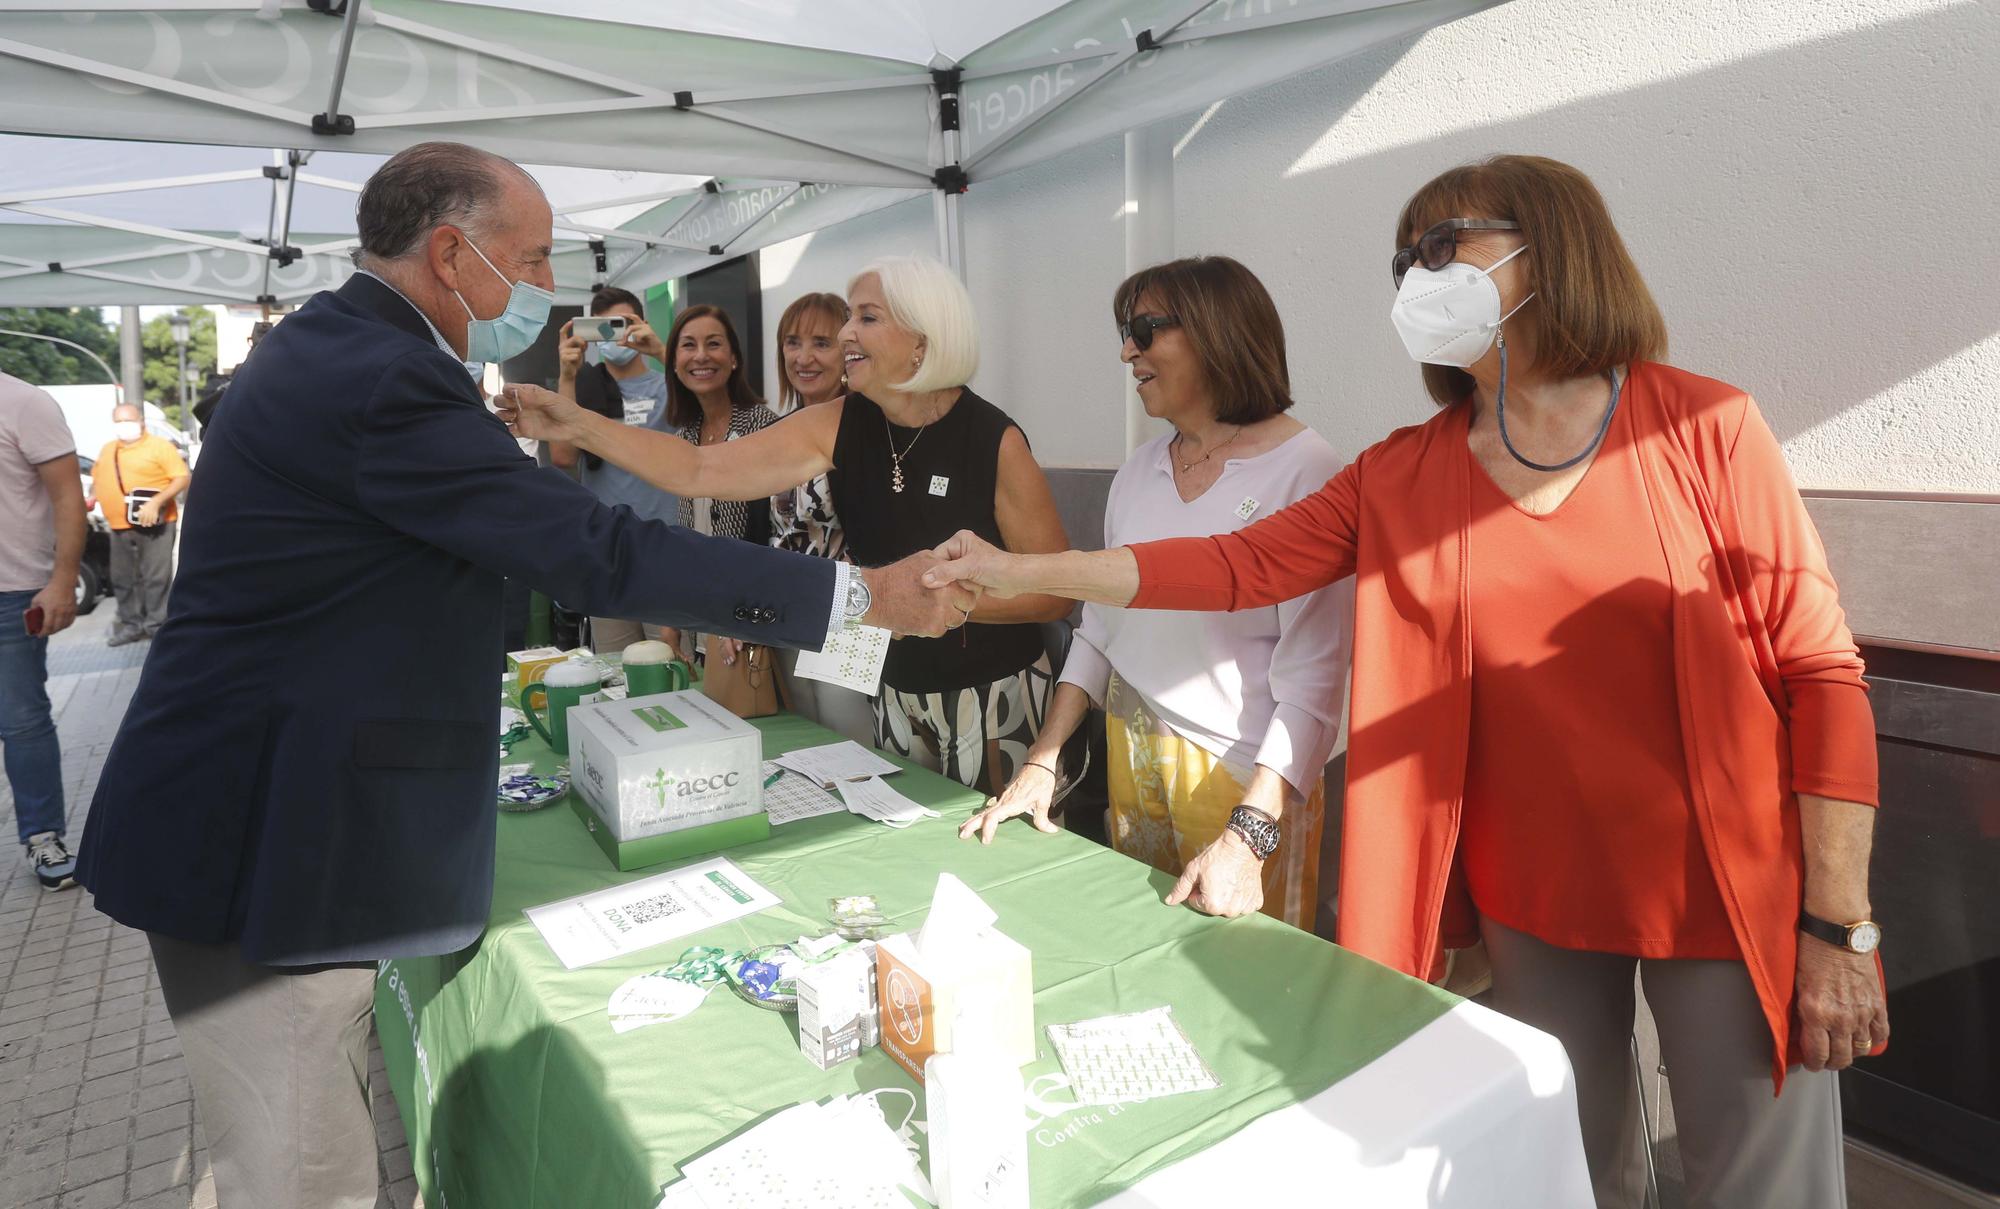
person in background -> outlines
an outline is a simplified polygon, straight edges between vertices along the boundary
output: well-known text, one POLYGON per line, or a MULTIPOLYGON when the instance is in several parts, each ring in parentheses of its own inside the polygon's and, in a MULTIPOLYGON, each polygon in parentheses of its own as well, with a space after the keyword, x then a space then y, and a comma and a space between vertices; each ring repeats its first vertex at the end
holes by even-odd
MULTIPOLYGON (((1047 832, 1062 747, 1094 703, 1107 711, 1111 846, 1181 879, 1168 898, 1225 917, 1259 910, 1309 932, 1313 928, 1324 803, 1324 767, 1340 728, 1352 636, 1352 586, 1338 583, 1274 605, 1232 613, 1129 611, 1087 604, 1046 721, 1022 766, 1000 795, 959 829, 990 843, 1000 821, 1023 814, 1047 832), (1253 852, 1254 830, 1275 823, 1280 840, 1274 852, 1253 852)), ((1174 429, 1137 449, 1112 480, 1105 513, 1104 545, 1232 532, 1321 488, 1343 465, 1325 440, 1293 417, 1283 328, 1276 308, 1259 279, 1234 259, 1213 256, 1174 261, 1143 270, 1119 286, 1111 308, 1143 407, 1174 429)))
POLYGON ((1773 434, 1744 390, 1665 365, 1666 327, 1595 186, 1575 168, 1539 156, 1505 156, 1450 170, 1416 191, 1396 225, 1392 321, 1440 411, 1370 447, 1319 492, 1237 533, 1030 559, 961 535, 938 552, 963 561, 930 577, 1150 609, 1256 609, 1357 574, 1357 633, 1338 925, 1342 944, 1418 977, 1442 972, 1441 950, 1485 939, 1494 1006, 1560 1039, 1575 1071, 1585 1153, 1601 1207, 1640 1205, 1646 1148, 1630 1057, 1637 970, 1668 1066, 1689 1204, 1721 1206, 1845 1204, 1837 1071, 1887 1044, 1890 1028, 1867 886, 1877 790, 1876 739, 1859 657, 1816 534, 1773 434))
POLYGON ((173 552, 178 509, 177 498, 189 487, 190 470, 173 442, 145 430, 141 408, 126 403, 113 409, 114 440, 105 445, 92 468, 93 488, 109 528, 112 578, 118 610, 107 644, 114 647, 153 638, 166 620, 169 590, 173 579, 173 552), (136 519, 128 518, 127 497, 138 492, 154 493, 137 508, 136 519))
MULTIPOLYGON (((628 344, 644 354, 659 358, 673 369, 666 388, 666 422, 681 441, 700 447, 731 442, 772 425, 778 418, 749 385, 740 338, 726 312, 713 305, 694 305, 677 314, 664 346, 648 327, 628 336, 628 344)), ((772 518, 768 502, 681 495, 678 522, 703 533, 761 544, 770 544, 772 518)), ((706 657, 707 638, 663 628, 661 639, 678 648, 691 664, 706 657)), ((741 641, 725 637, 715 640, 722 662, 733 664, 741 649, 741 641)))
POLYGON ((48 639, 74 622, 77 582, 86 536, 85 507, 73 437, 57 403, 47 392, 0 372, 0 513, 8 518, 0 527, 0 741, 20 839, 39 883, 50 891, 74 885, 75 861, 65 843, 66 828, 59 740, 46 687, 48 639))
MULTIPOLYGON (((848 318, 847 302, 833 293, 809 293, 794 300, 782 314, 777 328, 782 386, 776 412, 781 419, 799 410, 840 399, 847 386, 839 335, 848 318)), ((846 539, 833 506, 829 470, 772 497, 772 544, 796 552, 846 561, 846 539)), ((794 711, 860 743, 872 743, 873 709, 871 697, 851 689, 795 676, 796 652, 782 649, 778 655, 794 711)))
MULTIPOLYGON (((527 435, 569 440, 684 496, 756 500, 826 473, 849 556, 860 563, 928 549, 964 528, 1012 551, 1047 552, 1068 547, 1052 493, 1017 424, 966 385, 979 363, 978 331, 970 297, 951 270, 929 257, 898 256, 876 261, 850 280, 849 317, 840 334, 849 391, 843 398, 804 409, 750 438, 695 447, 605 423, 551 392, 530 386, 509 387, 501 414, 527 435)), ((1015 776, 1042 724, 1054 678, 1038 624, 1066 616, 1070 606, 1048 594, 981 601, 964 614, 965 628, 940 640, 905 635, 891 641, 874 707, 873 744, 929 765, 963 784, 993 794, 1015 776)))
MULTIPOLYGON (((665 375, 641 355, 638 345, 657 346, 658 338, 646 323, 640 298, 618 286, 598 288, 590 300, 589 315, 596 317, 624 316, 629 326, 617 341, 593 342, 576 338, 571 323, 563 325, 559 350, 558 392, 595 413, 616 421, 661 432, 671 431, 667 417, 667 385, 665 375), (596 343, 596 364, 587 363, 586 352, 596 343)), ((604 504, 628 506, 640 518, 679 523, 681 501, 591 454, 580 454, 571 444, 549 443, 550 464, 573 473, 604 504)), ((592 648, 601 654, 617 652, 647 636, 641 624, 632 620, 591 617, 592 648)))

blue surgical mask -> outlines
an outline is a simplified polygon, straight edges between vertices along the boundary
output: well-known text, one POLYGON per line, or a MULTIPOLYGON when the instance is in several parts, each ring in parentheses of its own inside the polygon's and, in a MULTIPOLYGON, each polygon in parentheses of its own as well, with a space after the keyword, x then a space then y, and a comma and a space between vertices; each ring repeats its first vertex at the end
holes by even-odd
POLYGON ((638 354, 638 350, 612 341, 599 341, 596 346, 601 360, 609 364, 621 367, 630 363, 638 354))
MULTIPOLYGON (((547 324, 554 299, 553 293, 525 281, 511 282, 509 299, 503 313, 489 320, 476 317, 461 295, 454 291, 468 315, 467 362, 507 361, 531 347, 547 324)), ((467 243, 490 269, 503 280, 507 280, 468 238, 467 243)))

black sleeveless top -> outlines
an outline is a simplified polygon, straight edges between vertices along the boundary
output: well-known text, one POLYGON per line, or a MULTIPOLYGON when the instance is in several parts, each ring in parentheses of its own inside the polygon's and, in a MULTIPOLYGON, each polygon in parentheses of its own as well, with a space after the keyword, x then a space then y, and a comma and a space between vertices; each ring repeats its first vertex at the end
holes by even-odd
MULTIPOLYGON (((945 416, 923 429, 891 425, 878 405, 859 392, 846 395, 828 479, 835 509, 846 532, 848 556, 858 566, 881 566, 939 545, 963 528, 1003 547, 995 510, 1000 443, 1013 422, 1004 412, 966 388, 945 416), (903 492, 894 492, 891 441, 901 457, 903 492)), ((883 684, 905 692, 930 693, 986 684, 1020 672, 1044 653, 1039 627, 1033 623, 974 624, 935 639, 904 637, 891 642, 883 673, 883 684)))

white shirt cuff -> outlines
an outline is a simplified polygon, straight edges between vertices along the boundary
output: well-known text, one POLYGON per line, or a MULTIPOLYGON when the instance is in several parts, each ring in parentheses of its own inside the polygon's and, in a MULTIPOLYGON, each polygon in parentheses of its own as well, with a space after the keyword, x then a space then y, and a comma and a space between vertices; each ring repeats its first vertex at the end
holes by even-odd
POLYGON ((1071 683, 1084 690, 1097 708, 1103 708, 1112 669, 1110 663, 1095 645, 1078 632, 1074 634, 1058 683, 1071 683))
POLYGON ((834 561, 835 577, 826 641, 830 643, 846 628, 846 608, 851 576, 856 573, 851 565, 843 561, 834 561))
POLYGON ((1312 789, 1322 778, 1338 729, 1295 705, 1281 702, 1277 706, 1256 757, 1256 763, 1275 770, 1303 797, 1310 796, 1312 789))

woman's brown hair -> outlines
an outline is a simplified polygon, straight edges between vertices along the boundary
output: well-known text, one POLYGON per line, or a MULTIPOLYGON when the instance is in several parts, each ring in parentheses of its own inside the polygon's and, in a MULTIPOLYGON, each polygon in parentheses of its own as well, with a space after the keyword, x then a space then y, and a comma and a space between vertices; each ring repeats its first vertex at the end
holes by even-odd
POLYGON ((805 294, 794 300, 783 312, 777 326, 781 412, 788 412, 802 400, 792 383, 784 365, 784 343, 788 336, 805 327, 809 318, 818 319, 832 326, 836 334, 849 318, 849 309, 844 299, 833 293, 818 292, 805 294))
POLYGON ((733 410, 761 406, 763 401, 748 384, 741 343, 736 330, 725 311, 713 305, 702 304, 689 307, 677 314, 664 344, 668 355, 666 378, 669 422, 678 428, 700 423, 702 416, 699 399, 678 377, 679 339, 686 326, 694 320, 706 317, 720 322, 736 365, 727 380, 727 389, 733 410))
POLYGON ((1142 269, 1119 285, 1112 303, 1115 324, 1127 323, 1141 296, 1148 296, 1176 320, 1187 337, 1204 374, 1218 422, 1244 426, 1288 410, 1292 406, 1283 328, 1274 303, 1260 280, 1240 262, 1226 256, 1205 256, 1176 260, 1142 269))
MULTIPOLYGON (((1404 207, 1396 228, 1396 249, 1411 246, 1429 227, 1451 218, 1483 218, 1517 222, 1527 251, 1517 260, 1534 301, 1520 313, 1531 329, 1535 375, 1555 380, 1603 374, 1618 366, 1664 358, 1668 334, 1657 306, 1615 227, 1601 195, 1586 175, 1568 164, 1540 156, 1502 155, 1448 170, 1418 190, 1404 207)), ((1421 369, 1427 391, 1439 405, 1452 405, 1470 396, 1474 384, 1470 373, 1454 367, 1426 364, 1421 369)))

